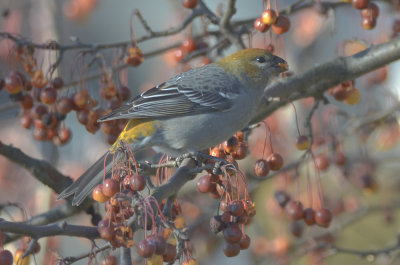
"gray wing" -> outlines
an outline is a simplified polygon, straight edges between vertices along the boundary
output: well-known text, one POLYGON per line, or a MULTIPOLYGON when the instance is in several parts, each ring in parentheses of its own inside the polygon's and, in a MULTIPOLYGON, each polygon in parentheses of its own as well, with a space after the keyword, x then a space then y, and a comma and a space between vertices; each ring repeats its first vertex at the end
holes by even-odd
POLYGON ((120 108, 113 111, 98 121, 104 121, 116 119, 149 118, 164 118, 180 116, 193 115, 203 113, 219 111, 226 111, 230 109, 232 105, 232 99, 236 97, 239 93, 236 84, 227 90, 226 84, 229 83, 217 78, 218 82, 211 88, 210 83, 213 77, 209 80, 205 80, 201 76, 201 71, 199 76, 184 73, 166 82, 143 93, 131 101, 120 108), (200 78, 202 82, 198 82, 200 78))

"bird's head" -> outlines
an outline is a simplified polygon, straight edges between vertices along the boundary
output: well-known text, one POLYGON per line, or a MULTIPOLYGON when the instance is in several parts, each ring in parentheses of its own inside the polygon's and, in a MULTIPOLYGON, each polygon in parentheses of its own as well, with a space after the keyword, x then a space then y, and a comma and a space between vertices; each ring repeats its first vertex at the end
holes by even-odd
POLYGON ((288 65, 286 61, 279 57, 274 55, 268 51, 263 49, 250 48, 248 49, 244 49, 215 62, 226 71, 236 76, 240 79, 252 82, 258 86, 265 87, 271 79, 279 74, 288 70, 288 65))

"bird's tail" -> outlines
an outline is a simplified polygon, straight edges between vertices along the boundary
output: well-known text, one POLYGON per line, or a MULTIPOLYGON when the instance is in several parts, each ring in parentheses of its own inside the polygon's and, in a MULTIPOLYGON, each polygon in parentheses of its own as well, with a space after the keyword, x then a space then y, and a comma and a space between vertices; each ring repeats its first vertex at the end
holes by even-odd
POLYGON ((68 187, 64 190, 61 193, 56 200, 64 199, 74 195, 72 201, 72 205, 77 206, 81 204, 87 196, 93 190, 95 186, 102 182, 104 174, 112 170, 113 159, 113 155, 107 152, 90 167, 87 171, 68 187))

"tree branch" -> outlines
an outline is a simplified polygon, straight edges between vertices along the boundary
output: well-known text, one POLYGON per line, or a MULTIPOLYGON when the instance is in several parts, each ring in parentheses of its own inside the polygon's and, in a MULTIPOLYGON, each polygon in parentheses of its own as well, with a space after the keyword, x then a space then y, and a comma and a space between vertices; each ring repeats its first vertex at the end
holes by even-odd
POLYGON ((400 59, 400 36, 389 41, 369 48, 352 56, 338 58, 334 60, 317 66, 304 73, 283 79, 279 80, 265 89, 265 97, 251 123, 257 123, 275 111, 289 102, 303 98, 312 97, 317 97, 323 94, 326 90, 343 82, 354 79, 390 63, 400 59), (272 103, 269 99, 279 97, 280 101, 272 103))

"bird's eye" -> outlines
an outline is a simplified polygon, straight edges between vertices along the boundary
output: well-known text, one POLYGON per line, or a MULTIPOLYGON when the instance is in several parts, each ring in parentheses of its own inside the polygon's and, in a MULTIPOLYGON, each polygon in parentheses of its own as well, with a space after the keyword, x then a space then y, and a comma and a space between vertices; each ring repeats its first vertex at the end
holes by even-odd
POLYGON ((265 63, 266 61, 267 60, 263 57, 261 56, 256 58, 257 62, 261 63, 265 63))

